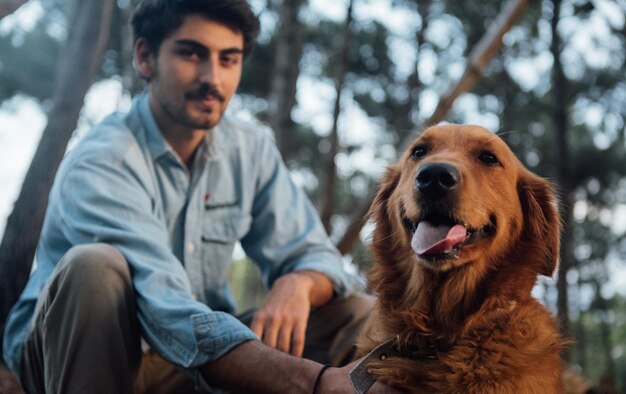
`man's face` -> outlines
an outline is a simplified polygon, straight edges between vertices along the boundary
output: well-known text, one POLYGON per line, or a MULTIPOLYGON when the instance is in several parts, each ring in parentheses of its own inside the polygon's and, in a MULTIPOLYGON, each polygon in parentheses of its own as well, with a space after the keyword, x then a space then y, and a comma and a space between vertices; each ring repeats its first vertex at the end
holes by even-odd
POLYGON ((158 124, 163 129, 205 130, 214 127, 219 121, 237 88, 241 78, 243 55, 243 35, 222 24, 207 19, 198 15, 187 16, 182 25, 163 41, 157 54, 150 54, 148 64, 149 89, 151 96, 151 107, 158 124))

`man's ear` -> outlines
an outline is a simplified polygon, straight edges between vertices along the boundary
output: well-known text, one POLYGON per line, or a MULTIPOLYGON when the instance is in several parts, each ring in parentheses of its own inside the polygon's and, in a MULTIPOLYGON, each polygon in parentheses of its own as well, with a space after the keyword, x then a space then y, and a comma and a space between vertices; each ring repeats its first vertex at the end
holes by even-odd
POLYGON ((133 65, 137 73, 142 79, 149 80, 154 77, 156 70, 156 56, 150 49, 148 42, 145 38, 138 38, 134 45, 134 54, 133 65))

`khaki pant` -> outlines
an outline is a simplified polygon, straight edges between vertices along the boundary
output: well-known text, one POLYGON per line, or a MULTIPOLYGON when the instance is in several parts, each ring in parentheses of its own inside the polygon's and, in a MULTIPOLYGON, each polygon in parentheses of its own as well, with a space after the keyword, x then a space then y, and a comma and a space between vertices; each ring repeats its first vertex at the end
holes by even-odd
MULTIPOLYGON (((181 369, 165 360, 152 350, 142 354, 139 326, 131 277, 127 262, 118 250, 104 243, 73 247, 61 260, 49 284, 40 296, 35 313, 34 325, 25 342, 21 373, 22 383, 28 393, 195 393, 194 383, 181 369)), ((304 357, 323 363, 342 365, 352 358, 355 338, 372 307, 372 300, 366 296, 353 296, 346 299, 335 300, 311 313, 307 330, 304 357)))

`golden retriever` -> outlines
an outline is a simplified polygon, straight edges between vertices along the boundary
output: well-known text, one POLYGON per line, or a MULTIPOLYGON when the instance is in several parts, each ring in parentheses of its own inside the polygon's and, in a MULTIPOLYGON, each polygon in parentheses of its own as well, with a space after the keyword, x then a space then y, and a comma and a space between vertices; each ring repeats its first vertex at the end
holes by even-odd
POLYGON ((397 164, 388 168, 369 214, 375 223, 372 246, 375 263, 368 279, 378 298, 373 315, 359 340, 359 351, 362 356, 386 341, 390 351, 381 351, 367 358, 367 372, 382 382, 412 393, 556 393, 562 391, 560 353, 565 343, 559 335, 556 322, 547 309, 530 295, 539 275, 551 276, 557 268, 559 252, 560 222, 556 197, 550 183, 527 170, 498 136, 479 126, 439 125, 427 129, 416 139, 397 164))

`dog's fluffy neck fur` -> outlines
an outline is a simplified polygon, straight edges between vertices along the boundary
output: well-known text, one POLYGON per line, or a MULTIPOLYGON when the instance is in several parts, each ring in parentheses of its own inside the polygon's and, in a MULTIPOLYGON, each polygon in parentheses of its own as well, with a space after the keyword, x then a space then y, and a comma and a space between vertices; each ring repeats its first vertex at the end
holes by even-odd
MULTIPOLYGON (((389 240, 377 240, 374 235, 373 250, 377 264, 370 274, 370 282, 379 297, 379 313, 384 316, 383 321, 387 327, 404 327, 400 332, 388 332, 389 335, 400 335, 403 341, 409 344, 421 341, 423 337, 432 337, 444 348, 453 344, 456 338, 468 324, 474 314, 482 309, 492 312, 513 307, 519 303, 530 299, 536 276, 532 269, 520 270, 520 266, 528 262, 516 261, 516 256, 501 256, 498 270, 488 270, 483 267, 494 266, 493 262, 475 261, 445 272, 438 272, 423 266, 417 262, 412 271, 404 272, 392 268, 399 266, 393 259, 389 259, 389 240), (381 269, 384 265, 386 272, 383 277, 381 269), (417 285, 406 286, 411 282, 417 285), (515 270, 506 268, 516 266, 515 270), (392 277, 389 272, 395 272, 392 277)), ((397 260, 406 259, 405 253, 412 253, 412 251, 397 252, 397 260)))

